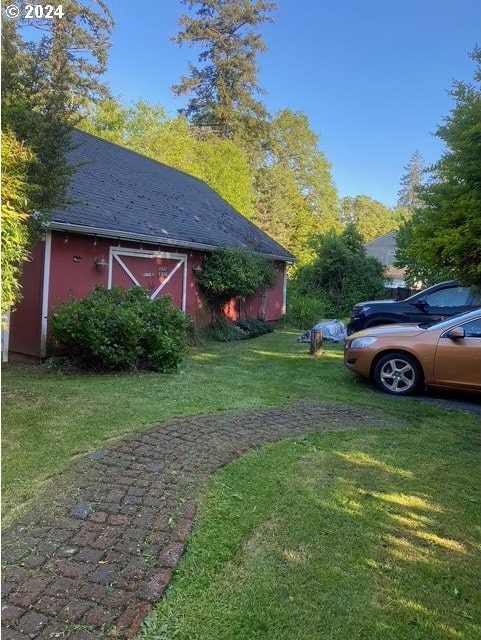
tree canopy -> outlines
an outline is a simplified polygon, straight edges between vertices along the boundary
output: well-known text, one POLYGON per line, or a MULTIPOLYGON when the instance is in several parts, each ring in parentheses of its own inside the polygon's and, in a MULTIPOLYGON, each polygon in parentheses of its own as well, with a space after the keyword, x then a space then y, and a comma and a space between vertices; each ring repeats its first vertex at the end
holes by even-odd
POLYGON ((213 131, 200 131, 195 127, 191 127, 184 116, 170 117, 162 106, 149 104, 144 101, 139 101, 129 107, 116 100, 111 98, 91 108, 80 125, 83 130, 124 146, 153 159, 186 172, 203 180, 244 216, 253 218, 253 174, 246 155, 242 148, 232 140, 219 138, 213 131))
POLYGON ((365 195, 359 195, 354 197, 345 197, 340 200, 339 207, 339 220, 344 225, 354 225, 366 243, 375 238, 397 229, 399 225, 399 217, 398 212, 387 207, 381 203, 365 195))
POLYGON ((66 155, 70 147, 70 131, 78 121, 80 108, 90 101, 94 101, 107 92, 99 77, 106 70, 108 41, 113 22, 109 9, 103 1, 85 2, 78 0, 66 0, 63 4, 63 17, 29 20, 27 26, 41 30, 42 35, 39 40, 25 41, 26 32, 15 21, 3 20, 2 25, 2 59, 7 62, 2 66, 2 129, 8 128, 14 132, 19 141, 27 144, 35 154, 35 161, 28 166, 29 180, 38 186, 31 198, 31 208, 43 213, 67 203, 67 187, 74 168, 69 166, 66 155))
POLYGON ((1 306, 2 318, 20 297, 19 277, 22 263, 28 259, 28 245, 29 237, 27 225, 29 196, 31 191, 27 177, 27 168, 34 159, 33 153, 26 147, 19 142, 11 131, 5 131, 2 136, 1 156, 2 166, 1 199, 1 255, 2 289, 1 306))
POLYGON ((2 83, 1 92, 3 149, 2 154, 3 179, 6 183, 2 189, 2 265, 5 293, 2 299, 2 312, 17 301, 20 293, 19 278, 22 264, 28 257, 28 244, 35 236, 34 230, 53 208, 68 206, 67 187, 75 167, 70 166, 66 154, 71 147, 70 132, 77 122, 80 108, 107 91, 98 78, 106 68, 108 39, 113 23, 111 15, 104 1, 84 2, 80 0, 65 0, 62 4, 64 15, 45 20, 37 19, 28 21, 28 26, 42 30, 41 38, 30 42, 26 41, 23 26, 13 20, 2 20, 2 83))
POLYGON ((189 75, 182 77, 180 82, 172 88, 179 95, 189 95, 189 101, 184 113, 193 124, 211 127, 222 137, 252 137, 253 131, 258 132, 267 116, 265 108, 256 98, 262 91, 257 82, 257 54, 266 51, 265 43, 256 28, 261 24, 271 20, 269 13, 276 7, 276 3, 263 0, 181 0, 191 11, 195 10, 195 17, 187 14, 180 18, 181 31, 172 39, 179 44, 200 44, 203 48, 198 58, 199 66, 190 65, 189 75))
POLYGON ((407 265, 410 280, 420 279, 428 283, 444 278, 457 277, 465 284, 480 287, 481 281, 481 169, 479 160, 481 156, 481 51, 478 47, 471 56, 477 65, 474 84, 455 82, 450 94, 455 102, 455 106, 436 131, 436 135, 446 144, 446 150, 440 160, 430 168, 431 180, 419 190, 421 205, 415 209, 412 218, 403 225, 398 240, 397 264, 407 265))
POLYGON ((308 240, 312 236, 317 235, 330 229, 339 228, 337 221, 337 194, 330 171, 330 165, 325 156, 318 148, 318 137, 312 130, 305 114, 285 109, 276 114, 269 126, 269 136, 266 146, 263 160, 256 173, 256 207, 254 222, 287 248, 303 263, 309 261, 313 256, 308 240))
POLYGON ((366 255, 362 237, 356 229, 355 225, 349 223, 342 232, 331 231, 318 237, 316 244, 316 257, 313 262, 303 267, 296 273, 295 282, 296 290, 308 296, 315 294, 324 298, 327 304, 327 309, 332 313, 342 317, 350 312, 353 305, 361 300, 377 298, 384 294, 384 266, 376 259, 366 255))

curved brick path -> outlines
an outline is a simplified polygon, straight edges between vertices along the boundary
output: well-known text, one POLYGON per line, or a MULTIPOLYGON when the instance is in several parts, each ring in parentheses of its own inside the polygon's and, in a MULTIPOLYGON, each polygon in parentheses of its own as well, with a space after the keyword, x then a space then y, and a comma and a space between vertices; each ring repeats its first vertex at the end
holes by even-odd
POLYGON ((354 408, 322 405, 306 400, 287 407, 244 412, 223 413, 176 420, 125 437, 84 457, 52 484, 32 508, 3 533, 2 618, 2 640, 23 640, 27 638, 85 640, 111 637, 132 638, 155 601, 161 597, 183 552, 195 515, 194 500, 199 488, 214 471, 251 447, 293 436, 330 429, 347 429, 370 426, 394 426, 391 419, 387 425, 383 419, 354 408), (61 497, 55 495, 55 485, 61 488, 61 497))

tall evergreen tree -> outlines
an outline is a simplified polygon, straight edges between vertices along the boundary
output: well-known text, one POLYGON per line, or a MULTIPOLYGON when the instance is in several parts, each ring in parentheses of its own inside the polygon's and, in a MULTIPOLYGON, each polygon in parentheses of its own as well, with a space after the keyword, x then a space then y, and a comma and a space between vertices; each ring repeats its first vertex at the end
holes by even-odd
POLYGON ((57 206, 65 206, 67 202, 66 191, 73 168, 68 166, 66 154, 70 146, 70 130, 78 123, 80 109, 86 102, 97 99, 107 92, 99 77, 106 69, 109 33, 114 23, 109 10, 103 0, 88 3, 81 0, 67 0, 62 3, 63 15, 46 20, 28 20, 28 26, 42 30, 42 37, 37 42, 25 42, 22 37, 25 32, 12 21, 4 20, 2 26, 2 58, 7 61, 2 78, 2 128, 12 130, 20 141, 25 142, 35 155, 36 161, 29 167, 29 180, 38 186, 31 199, 32 208, 43 213, 57 206))
POLYGON ((412 213, 416 207, 420 206, 422 202, 419 195, 419 190, 423 182, 423 175, 425 172, 425 168, 422 156, 418 149, 413 154, 408 164, 405 168, 405 173, 401 179, 401 187, 398 193, 398 206, 406 209, 408 213, 412 213))
POLYGON ((446 151, 430 170, 431 180, 418 191, 422 203, 415 211, 411 219, 404 224, 398 239, 397 263, 407 265, 410 279, 421 279, 429 283, 440 278, 457 277, 465 284, 481 287, 481 170, 479 160, 481 156, 481 49, 477 48, 471 56, 477 64, 475 75, 476 85, 457 81, 450 92, 456 103, 450 114, 436 132, 436 136, 446 144, 446 151))
POLYGON ((257 82, 258 67, 256 55, 266 51, 265 43, 256 28, 263 23, 271 21, 269 14, 277 5, 269 0, 180 0, 191 11, 195 10, 195 16, 183 15, 180 20, 181 31, 172 39, 179 44, 200 44, 203 48, 198 58, 199 66, 190 64, 189 75, 182 77, 180 83, 172 88, 177 95, 189 95, 189 101, 184 113, 193 124, 212 128, 222 137, 247 139, 256 137, 268 117, 265 108, 257 98, 262 91, 257 82))
POLYGON ((62 0, 63 16, 57 15, 52 19, 28 21, 28 26, 41 29, 43 36, 34 42, 25 42, 22 25, 13 20, 3 19, 2 24, 2 83, 1 94, 3 139, 6 145, 5 152, 2 156, 3 172, 8 179, 5 202, 2 206, 2 269, 8 278, 8 295, 2 298, 2 311, 17 301, 20 295, 19 278, 22 263, 28 258, 28 245, 38 228, 38 224, 53 208, 67 206, 67 185, 75 168, 68 165, 67 154, 70 147, 70 131, 78 121, 80 108, 88 101, 97 99, 105 90, 98 77, 106 68, 108 38, 113 22, 109 10, 103 0, 84 2, 80 0, 62 0), (14 242, 18 243, 17 251, 11 250, 14 242), (40 214, 32 217, 32 211, 40 214))

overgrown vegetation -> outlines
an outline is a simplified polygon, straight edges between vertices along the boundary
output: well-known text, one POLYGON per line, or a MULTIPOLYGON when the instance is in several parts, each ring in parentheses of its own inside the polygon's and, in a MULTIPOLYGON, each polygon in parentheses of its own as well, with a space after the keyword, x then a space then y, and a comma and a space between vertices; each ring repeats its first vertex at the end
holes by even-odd
POLYGON ((2 282, 1 311, 2 319, 7 312, 20 299, 20 284, 21 266, 28 258, 29 232, 27 224, 28 216, 28 196, 31 191, 28 181, 27 172, 28 165, 34 158, 33 153, 25 146, 19 142, 11 131, 6 131, 2 136, 1 154, 2 166, 1 199, 1 262, 2 282))
POLYGON ((287 298, 287 306, 285 319, 286 325, 302 329, 310 329, 321 320, 329 318, 331 309, 330 305, 326 301, 322 292, 318 291, 314 293, 307 293, 294 283, 290 282, 288 287, 287 298))
POLYGON ((269 323, 259 319, 251 318, 244 318, 232 323, 225 318, 220 318, 204 329, 204 333, 211 339, 218 342, 229 342, 249 339, 258 337, 265 334, 273 332, 273 326, 269 323))
POLYGON ((274 286, 276 282, 276 271, 272 264, 264 257, 247 250, 234 248, 225 248, 208 255, 205 259, 202 273, 199 277, 199 283, 209 304, 217 313, 221 314, 222 308, 226 303, 235 298, 253 295, 266 288, 274 286))
MULTIPOLYGON (((289 311, 291 322, 296 326, 306 327, 306 321, 312 319, 312 314, 323 310, 323 316, 341 318, 348 315, 353 305, 359 301, 382 297, 384 293, 384 267, 377 259, 366 256, 362 238, 354 225, 349 225, 340 233, 332 232, 318 238, 316 244, 316 258, 312 263, 300 268, 296 273, 292 284, 293 298, 293 305, 289 311)), ((322 318, 317 317, 317 322, 322 318)))
POLYGON ((128 289, 117 287, 108 289, 97 285, 92 294, 81 300, 71 300, 63 304, 51 317, 53 335, 62 349, 82 368, 99 371, 112 370, 145 369, 162 372, 175 372, 187 349, 187 330, 190 319, 171 304, 171 299, 166 296, 151 301, 147 291, 139 287, 128 289))

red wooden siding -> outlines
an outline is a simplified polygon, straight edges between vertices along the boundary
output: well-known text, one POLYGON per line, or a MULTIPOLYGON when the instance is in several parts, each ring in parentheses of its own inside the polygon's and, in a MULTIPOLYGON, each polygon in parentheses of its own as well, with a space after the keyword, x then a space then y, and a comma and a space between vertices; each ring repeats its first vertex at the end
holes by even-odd
POLYGON ((22 299, 11 313, 10 320, 9 351, 27 356, 39 357, 40 351, 41 325, 42 291, 44 259, 45 242, 39 242, 31 251, 31 260, 24 264, 22 278, 22 299))
MULTIPOLYGON (((199 328, 211 322, 211 314, 201 295, 194 269, 201 266, 205 253, 186 249, 136 243, 61 232, 51 232, 51 246, 50 273, 48 280, 48 314, 52 313, 57 306, 70 298, 82 298, 88 295, 95 285, 131 287, 137 282, 151 292, 152 296, 171 295, 174 304, 191 316, 199 328)), ((10 351, 41 357, 41 339, 44 241, 33 250, 34 259, 25 265, 23 276, 24 298, 12 315, 10 335, 10 351)), ((285 263, 279 262, 275 264, 278 272, 278 280, 275 287, 266 291, 264 296, 255 296, 240 304, 235 300, 229 305, 228 316, 236 320, 240 314, 264 318, 271 321, 279 319, 282 314, 285 263)), ((51 353, 51 344, 47 350, 51 353)))

